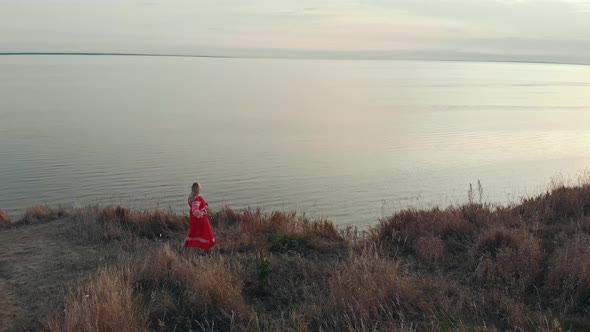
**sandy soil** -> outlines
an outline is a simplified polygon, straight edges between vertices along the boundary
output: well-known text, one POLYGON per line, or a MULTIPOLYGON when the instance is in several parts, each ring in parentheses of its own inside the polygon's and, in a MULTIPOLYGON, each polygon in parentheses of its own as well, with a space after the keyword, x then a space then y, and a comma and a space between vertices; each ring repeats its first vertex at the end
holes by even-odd
POLYGON ((56 311, 63 307, 68 286, 80 280, 106 262, 112 254, 107 252, 104 245, 90 244, 75 240, 69 230, 73 222, 69 220, 59 220, 42 224, 24 225, 14 228, 0 229, 0 331, 38 331, 43 329, 43 321, 56 311))

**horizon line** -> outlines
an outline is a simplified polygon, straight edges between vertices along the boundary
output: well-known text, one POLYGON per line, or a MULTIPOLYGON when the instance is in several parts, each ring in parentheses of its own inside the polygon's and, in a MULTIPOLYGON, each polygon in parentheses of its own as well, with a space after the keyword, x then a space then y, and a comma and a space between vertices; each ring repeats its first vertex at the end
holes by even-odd
POLYGON ((274 59, 297 60, 351 60, 386 61, 430 61, 453 62, 469 62, 492 63, 518 63, 541 64, 550 64, 571 65, 590 66, 590 63, 576 62, 544 61, 534 60, 499 60, 489 59, 485 60, 479 59, 461 59, 443 58, 423 59, 397 58, 351 58, 353 57, 342 58, 326 56, 305 56, 301 57, 287 56, 240 56, 218 55, 196 54, 144 53, 103 52, 0 52, 0 56, 93 56, 108 56, 153 57, 172 57, 195 58, 243 59, 274 59))

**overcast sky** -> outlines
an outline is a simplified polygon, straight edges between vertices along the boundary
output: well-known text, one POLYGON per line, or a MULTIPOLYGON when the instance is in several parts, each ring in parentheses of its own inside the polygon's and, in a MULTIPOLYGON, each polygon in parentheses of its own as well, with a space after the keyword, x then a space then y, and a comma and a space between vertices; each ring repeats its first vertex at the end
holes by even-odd
POLYGON ((237 56, 449 59, 540 61, 590 63, 590 0, 369 0, 363 1, 341 0, 213 0, 209 1, 191 0, 0 0, 0 52, 123 52, 203 54, 237 56))

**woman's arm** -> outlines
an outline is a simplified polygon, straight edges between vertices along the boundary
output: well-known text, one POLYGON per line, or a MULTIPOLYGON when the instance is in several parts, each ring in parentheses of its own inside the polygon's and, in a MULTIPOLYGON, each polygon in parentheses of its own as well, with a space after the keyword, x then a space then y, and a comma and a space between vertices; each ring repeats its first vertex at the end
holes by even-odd
POLYGON ((203 207, 208 206, 208 202, 206 202, 204 198, 201 197, 202 205, 203 207))

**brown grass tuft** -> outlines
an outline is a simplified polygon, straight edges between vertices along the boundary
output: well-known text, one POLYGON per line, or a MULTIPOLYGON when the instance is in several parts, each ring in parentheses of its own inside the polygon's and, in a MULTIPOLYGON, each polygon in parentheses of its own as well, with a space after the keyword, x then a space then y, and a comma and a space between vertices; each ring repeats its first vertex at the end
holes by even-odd
POLYGON ((476 244, 476 251, 480 254, 489 254, 495 257, 500 249, 505 248, 510 248, 514 249, 518 247, 521 236, 520 232, 516 230, 510 229, 501 226, 483 232, 480 236, 476 244))
POLYGON ((29 224, 39 222, 45 222, 53 220, 58 217, 58 212, 55 210, 45 205, 38 204, 38 205, 26 209, 22 217, 19 222, 23 224, 29 224))
POLYGON ((407 322, 427 321, 432 317, 432 308, 418 287, 411 282, 408 278, 404 277, 395 263, 366 250, 362 255, 351 257, 350 261, 346 262, 343 268, 330 278, 329 283, 330 296, 325 309, 323 318, 326 330, 375 330, 400 329, 400 323, 407 322))
POLYGON ((12 223, 9 215, 4 210, 0 209, 0 225, 11 225, 12 223))
POLYGON ((481 234, 475 246, 475 251, 479 258, 479 264, 477 268, 476 274, 479 279, 485 283, 497 287, 505 287, 511 293, 518 295, 523 295, 528 286, 531 286, 540 271, 540 267, 542 256, 541 246, 537 238, 523 230, 508 229, 501 226, 486 231, 481 234))
POLYGON ((134 301, 132 286, 129 281, 129 270, 124 268, 101 269, 94 278, 87 284, 70 293, 67 299, 63 316, 51 319, 47 324, 50 331, 146 331, 145 322, 134 301))

